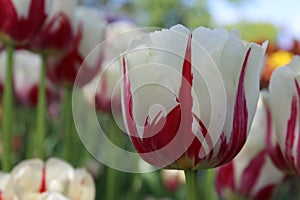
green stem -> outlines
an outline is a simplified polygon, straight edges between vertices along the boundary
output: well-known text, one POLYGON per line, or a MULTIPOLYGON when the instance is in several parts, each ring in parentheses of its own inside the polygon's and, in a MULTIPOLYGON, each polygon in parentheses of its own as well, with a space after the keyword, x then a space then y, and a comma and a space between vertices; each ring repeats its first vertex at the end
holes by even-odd
POLYGON ((186 184, 187 200, 199 200, 198 197, 198 186, 197 188, 198 181, 197 170, 185 170, 184 173, 185 171, 186 184))
POLYGON ((44 155, 44 143, 46 128, 45 130, 46 116, 46 58, 47 60, 46 55, 42 54, 41 56, 42 60, 41 72, 40 77, 39 87, 38 96, 37 113, 36 120, 36 128, 37 138, 36 149, 36 153, 39 158, 43 159, 44 155))
POLYGON ((64 102, 63 112, 65 119, 64 123, 65 122, 64 141, 65 145, 64 150, 64 159, 69 162, 71 162, 71 153, 73 149, 72 150, 73 137, 72 133, 73 127, 72 129, 73 124, 72 117, 72 87, 67 86, 66 90, 66 94, 64 102))
MULTIPOLYGON (((203 186, 204 185, 208 188, 212 188, 214 187, 215 171, 214 169, 207 169, 209 170, 205 170, 205 174, 203 182, 203 186)), ((210 190, 205 189, 207 188, 203 188, 202 187, 201 192, 203 195, 203 199, 215 199, 214 195, 213 197, 213 192, 210 190)))
POLYGON ((116 175, 117 171, 115 169, 108 167, 107 168, 107 180, 106 195, 106 199, 112 200, 116 199, 115 195, 116 191, 115 190, 116 186, 115 188, 116 182, 116 175))
MULTIPOLYGON (((118 189, 117 185, 118 183, 116 180, 116 176, 117 176, 119 172, 116 170, 110 167, 107 167, 106 187, 106 197, 105 199, 113 200, 118 199, 118 189)), ((121 148, 124 146, 123 142, 124 142, 120 131, 114 120, 113 116, 110 116, 108 123, 108 137, 113 143, 121 148)), ((112 167, 117 161, 114 152, 112 152, 110 153, 112 161, 112 167)))
MULTIPOLYGON (((29 117, 29 118, 27 122, 29 124, 27 124, 29 128, 28 129, 27 145, 26 150, 26 158, 28 159, 33 158, 35 149, 35 125, 36 121, 35 120, 35 112, 34 115, 27 116, 29 117)), ((30 108, 28 108, 24 110, 26 111, 24 112, 28 113, 32 113, 34 111, 30 108)))
POLYGON ((13 123, 12 125, 13 117, 13 60, 14 46, 11 44, 7 44, 7 62, 5 80, 3 99, 3 117, 2 121, 3 141, 3 156, 2 167, 2 171, 6 171, 6 172, 10 170, 11 162, 10 164, 11 146, 11 142, 13 127, 12 129, 13 123))

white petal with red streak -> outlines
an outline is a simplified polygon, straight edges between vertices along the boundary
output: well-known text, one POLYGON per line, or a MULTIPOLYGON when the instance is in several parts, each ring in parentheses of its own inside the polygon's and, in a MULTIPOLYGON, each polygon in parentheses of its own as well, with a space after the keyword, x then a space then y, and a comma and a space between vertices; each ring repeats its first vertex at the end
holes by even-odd
POLYGON ((69 191, 68 196, 70 199, 83 200, 91 200, 95 199, 95 184, 92 176, 84 169, 76 169, 73 177, 71 180, 69 187, 69 191))
MULTIPOLYGON (((300 56, 295 56, 291 63, 284 67, 280 67, 274 71, 271 77, 269 89, 270 99, 270 104, 273 118, 275 122, 276 130, 278 141, 284 153, 285 152, 286 132, 287 134, 288 121, 290 118, 291 112, 291 108, 292 100, 293 96, 298 96, 295 85, 295 78, 299 80, 299 76, 300 72, 299 68, 300 64, 300 56)), ((299 134, 297 134, 299 129, 299 124, 297 119, 296 124, 296 130, 295 138, 294 142, 298 140, 299 134)), ((299 109, 297 117, 299 120, 299 109)), ((295 148, 298 145, 294 145, 295 148)))
MULTIPOLYGON (((82 39, 80 43, 80 54, 85 58, 96 46, 102 42, 105 37, 105 29, 106 23, 103 16, 100 12, 99 10, 88 7, 82 6, 77 6, 75 10, 74 17, 74 22, 75 20, 74 27, 75 31, 78 31, 78 26, 81 25, 83 26, 83 32, 82 39)), ((101 48, 96 48, 93 53, 89 57, 88 63, 92 63, 89 65, 94 66, 93 63, 97 63, 101 48)))
POLYGON ((68 184, 69 184, 70 180, 74 173, 74 170, 71 165, 64 161, 60 159, 54 158, 49 158, 45 164, 46 170, 46 181, 47 191, 56 192, 58 192, 64 194, 66 193, 68 184))

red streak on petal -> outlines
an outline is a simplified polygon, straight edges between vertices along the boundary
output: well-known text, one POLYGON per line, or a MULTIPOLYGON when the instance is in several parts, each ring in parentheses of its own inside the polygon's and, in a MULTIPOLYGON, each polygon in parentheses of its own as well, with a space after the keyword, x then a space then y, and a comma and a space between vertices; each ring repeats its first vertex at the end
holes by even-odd
POLYGON ((147 152, 138 134, 136 124, 133 117, 133 113, 132 96, 131 86, 129 78, 127 72, 127 65, 125 57, 124 56, 122 60, 123 68, 123 86, 124 100, 124 104, 125 118, 128 130, 131 137, 132 142, 136 149, 139 153, 143 152, 147 152))
POLYGON ((286 162, 282 152, 278 143, 276 142, 275 146, 272 145, 272 134, 275 134, 274 130, 273 130, 271 113, 270 109, 266 103, 264 105, 266 116, 266 149, 272 161, 275 165, 278 168, 286 172, 288 172, 291 170, 286 162))
MULTIPOLYGON (((243 146, 246 140, 247 136, 248 115, 247 104, 244 85, 244 81, 246 72, 246 68, 249 56, 250 56, 251 48, 249 48, 246 54, 242 67, 240 74, 235 104, 234 108, 234 112, 233 121, 232 131, 229 143, 225 145, 223 143, 221 146, 218 157, 220 158, 219 162, 216 164, 218 165, 226 163, 233 159, 239 152, 243 146), (225 148, 223 147, 226 146, 225 148)), ((224 143, 224 140, 221 142, 224 143)))
POLYGON ((51 51, 49 50, 56 51, 63 51, 69 47, 72 41, 73 36, 73 32, 71 23, 71 19, 65 13, 61 12, 60 12, 53 17, 50 22, 46 23, 48 24, 42 28, 36 37, 35 36, 31 42, 30 40, 30 44, 35 50, 39 50, 41 51, 46 50, 51 51))
MULTIPOLYGON (((297 165, 296 163, 297 174, 300 175, 300 157, 299 159, 300 151, 300 131, 299 129, 298 137, 296 154, 297 156, 297 165)), ((296 79, 293 81, 295 81, 296 91, 297 89, 298 103, 298 109, 300 109, 300 88, 298 83, 296 79)), ((300 121, 298 121, 298 125, 300 126, 300 121)), ((300 120, 300 117, 297 119, 300 120)))
POLYGON ((100 91, 101 92, 96 92, 95 97, 95 109, 98 110, 106 112, 111 112, 111 100, 112 100, 108 93, 108 89, 107 82, 108 81, 106 76, 102 76, 100 82, 101 82, 100 91))
POLYGON ((85 181, 84 177, 80 182, 81 186, 84 186, 85 182, 85 181))
POLYGON ((143 143, 147 149, 147 152, 158 150, 165 146, 169 144, 176 135, 178 128, 180 124, 180 106, 178 105, 170 112, 169 112, 167 116, 162 117, 159 121, 153 120, 149 125, 147 121, 146 122, 144 130, 144 138, 142 139, 143 143))
POLYGON ((186 49, 185 57, 183 65, 182 74, 182 79, 180 88, 179 92, 178 101, 179 101, 182 112, 181 131, 185 132, 186 134, 191 133, 192 133, 192 128, 193 116, 192 112, 193 100, 191 92, 192 90, 193 75, 192 74, 191 53, 191 48, 192 34, 189 35, 187 46, 186 49))
POLYGON ((80 66, 83 62, 83 57, 80 55, 79 50, 79 46, 83 36, 83 29, 82 24, 79 24, 78 30, 76 35, 73 41, 72 46, 64 55, 57 60, 51 61, 48 63, 49 65, 47 68, 47 75, 49 79, 55 83, 63 83, 65 82, 73 84, 75 80, 77 73, 78 70, 80 66))
POLYGON ((268 185, 258 191, 257 193, 253 198, 253 200, 262 200, 262 199, 266 200, 271 199, 271 198, 273 194, 273 192, 276 186, 276 184, 271 184, 269 185, 268 185))
POLYGON ((209 160, 210 160, 213 154, 213 143, 211 138, 209 134, 208 133, 207 129, 204 124, 201 120, 197 115, 193 114, 193 116, 198 123, 202 135, 204 139, 204 141, 208 147, 209 151, 210 150, 209 154, 208 152, 204 152, 206 150, 203 148, 203 145, 198 138, 196 136, 191 146, 187 151, 189 156, 192 156, 194 153, 195 161, 196 166, 201 160, 198 154, 204 155, 206 156, 202 159, 209 160), (203 151, 203 152, 199 152, 199 151, 203 151), (191 150, 195 149, 194 150, 194 151, 191 150))
POLYGON ((248 166, 244 169, 241 179, 241 186, 240 184, 241 194, 244 196, 250 196, 251 192, 254 188, 258 180, 263 167, 265 163, 266 155, 267 155, 265 150, 264 150, 259 153, 249 162, 248 166))
POLYGON ((53 82, 58 84, 65 83, 73 85, 76 78, 76 86, 80 87, 92 80, 92 79, 102 67, 102 63, 104 54, 102 50, 100 50, 97 61, 94 66, 90 66, 87 62, 83 62, 85 58, 80 52, 80 45, 82 41, 83 33, 83 24, 79 24, 77 33, 74 38, 71 46, 60 58, 56 60, 52 60, 48 62, 47 71, 48 78, 53 82), (77 77, 79 69, 81 76, 77 77))
MULTIPOLYGON (((200 159, 199 156, 199 152, 202 144, 196 136, 192 131, 193 117, 192 109, 193 105, 192 88, 193 80, 191 54, 192 54, 191 49, 192 38, 192 34, 189 34, 188 40, 186 48, 185 57, 183 64, 181 85, 179 90, 178 101, 180 105, 181 111, 181 121, 178 133, 182 135, 183 139, 183 147, 187 149, 185 155, 194 161, 194 167, 199 163, 200 159)), ((202 134, 206 134, 207 132, 202 122, 198 120, 198 122, 202 130, 202 134)))
POLYGON ((293 148, 295 137, 296 120, 297 116, 297 97, 295 96, 292 97, 291 108, 290 117, 287 124, 286 136, 285 145, 285 156, 290 167, 295 171, 296 171, 295 165, 294 163, 293 148))
POLYGON ((42 172, 42 176, 41 185, 39 191, 41 193, 45 192, 47 188, 46 187, 46 168, 44 165, 42 172))
POLYGON ((215 186, 218 194, 222 197, 222 193, 228 189, 231 189, 233 192, 235 189, 235 181, 234 177, 235 177, 234 169, 235 171, 233 162, 229 162, 229 163, 221 167, 217 170, 216 177, 215 186))

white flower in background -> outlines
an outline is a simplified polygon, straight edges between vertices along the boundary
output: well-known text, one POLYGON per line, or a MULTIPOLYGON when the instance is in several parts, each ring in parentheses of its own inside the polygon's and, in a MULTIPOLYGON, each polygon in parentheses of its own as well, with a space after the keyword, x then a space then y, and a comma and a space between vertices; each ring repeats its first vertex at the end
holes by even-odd
POLYGON ((171 191, 175 191, 181 185, 185 183, 185 178, 184 171, 182 170, 175 170, 163 169, 161 172, 162 179, 165 187, 169 190, 171 191))
POLYGON ((38 159, 25 160, 18 164, 11 172, 7 184, 3 187, 2 194, 3 199, 13 199, 17 200, 30 199, 55 199, 59 199, 82 200, 94 200, 95 196, 95 186, 94 181, 90 174, 85 169, 75 169, 70 165, 64 161, 56 158, 50 158, 44 163, 38 159))
MULTIPOLYGON (((14 52, 13 80, 14 91, 17 98, 22 104, 34 106, 37 104, 38 88, 39 81, 40 77, 41 63, 42 65, 41 58, 38 54, 25 50, 18 50, 14 52)), ((0 85, 5 83, 5 69, 7 56, 6 51, 0 52, 0 85)), ((48 81, 46 84, 47 100, 50 100, 53 93, 52 87, 50 85, 48 81)))
POLYGON ((105 29, 106 23, 102 14, 96 9, 90 7, 78 6, 75 9, 73 20, 73 28, 75 31, 75 36, 72 42, 71 46, 62 56, 58 58, 52 59, 48 62, 48 76, 53 82, 61 84, 65 84, 65 83, 73 85, 78 73, 79 68, 83 74, 77 82, 76 81, 77 86, 82 86, 91 81, 92 79, 100 69, 102 67, 103 55, 103 48, 96 48, 96 46, 102 42, 105 38, 105 29))
POLYGON ((108 24, 106 28, 106 41, 102 44, 105 48, 104 58, 102 66, 100 73, 99 71, 100 76, 96 76, 91 82, 84 87, 84 92, 85 98, 90 105, 95 105, 96 110, 107 112, 112 112, 113 109, 115 113, 120 113, 121 109, 121 105, 120 96, 121 95, 120 82, 118 83, 121 77, 121 73, 118 61, 119 61, 119 56, 128 49, 131 42, 135 39, 139 38, 144 32, 136 26, 133 22, 124 20, 120 20, 108 24))

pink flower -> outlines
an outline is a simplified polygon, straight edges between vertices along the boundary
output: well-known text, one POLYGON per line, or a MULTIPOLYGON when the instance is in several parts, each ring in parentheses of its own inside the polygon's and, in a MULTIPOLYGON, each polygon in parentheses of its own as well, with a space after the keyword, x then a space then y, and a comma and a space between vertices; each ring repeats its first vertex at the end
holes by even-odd
POLYGON ((222 29, 209 29, 200 27, 191 32, 183 26, 177 25, 170 29, 166 29, 152 33, 133 43, 129 53, 123 56, 123 69, 122 104, 124 123, 134 146, 143 159, 154 166, 181 169, 195 169, 216 167, 226 163, 233 159, 244 145, 255 112, 259 91, 259 75, 265 48, 252 43, 244 43, 235 32, 229 33, 222 29))

